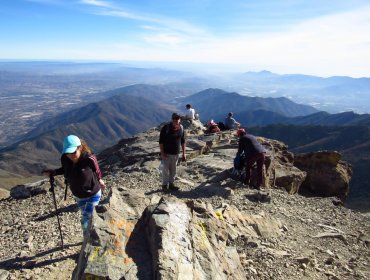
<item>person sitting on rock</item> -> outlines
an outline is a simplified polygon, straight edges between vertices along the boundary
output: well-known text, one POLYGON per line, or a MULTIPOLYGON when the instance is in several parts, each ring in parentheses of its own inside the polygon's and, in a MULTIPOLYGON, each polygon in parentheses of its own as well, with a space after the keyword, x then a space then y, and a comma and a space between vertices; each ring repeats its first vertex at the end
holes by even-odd
POLYGON ((183 119, 188 120, 194 120, 195 118, 195 109, 192 108, 191 104, 186 104, 186 111, 184 116, 183 119))
POLYGON ((237 156, 241 155, 244 152, 246 159, 245 163, 246 173, 244 184, 248 186, 250 185, 250 180, 252 171, 252 167, 255 162, 257 165, 257 180, 255 188, 260 189, 263 181, 263 167, 265 159, 265 155, 266 151, 263 147, 258 141, 254 135, 248 134, 244 128, 237 129, 237 135, 239 138, 237 156))
POLYGON ((240 127, 240 123, 236 121, 233 117, 233 113, 231 112, 229 112, 224 124, 226 129, 238 129, 240 127))
POLYGON ((186 111, 183 116, 181 116, 183 128, 188 129, 193 124, 194 120, 197 120, 199 116, 199 115, 194 112, 196 111, 192 108, 191 104, 187 104, 186 107, 187 110, 186 111))
POLYGON ((69 135, 64 140, 61 161, 61 167, 57 169, 47 169, 42 172, 48 176, 63 175, 68 183, 77 204, 81 212, 81 225, 84 235, 86 235, 89 229, 88 228, 90 222, 94 207, 100 203, 102 189, 104 190, 106 186, 102 179, 102 175, 95 155, 91 153, 90 149, 85 142, 80 140, 76 135, 69 135))
POLYGON ((207 125, 207 129, 206 129, 205 133, 215 133, 220 132, 220 130, 218 126, 214 121, 212 118, 208 123, 207 125))

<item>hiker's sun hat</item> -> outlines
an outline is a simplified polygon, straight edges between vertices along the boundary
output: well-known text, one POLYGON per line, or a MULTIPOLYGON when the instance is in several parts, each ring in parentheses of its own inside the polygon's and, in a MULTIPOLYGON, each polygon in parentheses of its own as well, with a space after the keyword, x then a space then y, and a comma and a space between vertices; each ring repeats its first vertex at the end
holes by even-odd
POLYGON ((63 149, 62 154, 69 153, 74 153, 77 149, 80 145, 81 147, 81 141, 77 136, 73 135, 68 135, 64 140, 63 145, 63 149))

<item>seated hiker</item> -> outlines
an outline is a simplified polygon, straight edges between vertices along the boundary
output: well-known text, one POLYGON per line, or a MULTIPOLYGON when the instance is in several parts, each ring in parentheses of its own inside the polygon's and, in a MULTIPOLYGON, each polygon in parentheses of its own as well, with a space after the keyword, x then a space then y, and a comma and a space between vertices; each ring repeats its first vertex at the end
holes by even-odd
POLYGON ((186 107, 186 111, 184 116, 183 119, 188 120, 194 120, 195 118, 195 111, 192 107, 191 104, 187 104, 186 107))
POLYGON ((238 129, 240 127, 240 123, 236 121, 233 117, 233 113, 231 112, 229 112, 227 118, 225 120, 225 124, 224 124, 226 129, 238 129))
POLYGON ((223 122, 219 122, 217 123, 220 130, 223 131, 227 130, 223 122))
POLYGON ((205 133, 215 133, 220 131, 219 127, 218 126, 213 120, 212 118, 208 123, 207 125, 207 129, 206 129, 205 133))
POLYGON ((237 156, 241 155, 244 152, 246 159, 245 163, 246 173, 244 184, 250 186, 250 180, 252 171, 252 167, 255 162, 257 165, 257 180, 255 188, 260 189, 263 179, 263 167, 265 159, 265 154, 266 152, 262 145, 259 143, 255 136, 248 134, 246 130, 242 128, 237 130, 237 135, 239 138, 239 142, 237 156))

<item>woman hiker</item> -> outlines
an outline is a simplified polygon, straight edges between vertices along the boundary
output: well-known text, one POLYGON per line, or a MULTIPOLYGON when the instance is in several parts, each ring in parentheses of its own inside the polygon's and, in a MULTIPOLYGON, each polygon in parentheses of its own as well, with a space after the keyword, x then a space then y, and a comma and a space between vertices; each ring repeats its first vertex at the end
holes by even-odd
POLYGON ((106 188, 104 181, 101 179, 102 175, 95 155, 91 153, 90 149, 85 142, 80 140, 76 135, 69 135, 64 139, 63 148, 61 159, 61 167, 57 169, 47 169, 42 172, 50 176, 61 175, 63 174, 69 185, 76 202, 81 212, 81 224, 84 236, 88 231, 89 223, 93 212, 94 206, 98 205, 101 198, 101 191, 106 188))

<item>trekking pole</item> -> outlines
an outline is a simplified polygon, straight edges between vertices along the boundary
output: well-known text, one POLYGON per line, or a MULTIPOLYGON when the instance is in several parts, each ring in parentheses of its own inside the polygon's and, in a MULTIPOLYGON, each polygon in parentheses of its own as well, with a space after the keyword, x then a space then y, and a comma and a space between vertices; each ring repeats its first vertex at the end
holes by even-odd
POLYGON ((65 188, 64 201, 68 200, 67 199, 67 194, 68 186, 68 182, 66 178, 64 182, 65 184, 65 188))
POLYGON ((54 192, 55 184, 54 177, 52 176, 49 177, 50 187, 49 191, 51 191, 53 195, 53 199, 56 212, 56 213, 59 229, 61 241, 61 245, 63 249, 64 247, 63 237, 62 233, 61 226, 59 218, 59 214, 56 201, 55 190, 54 192))

